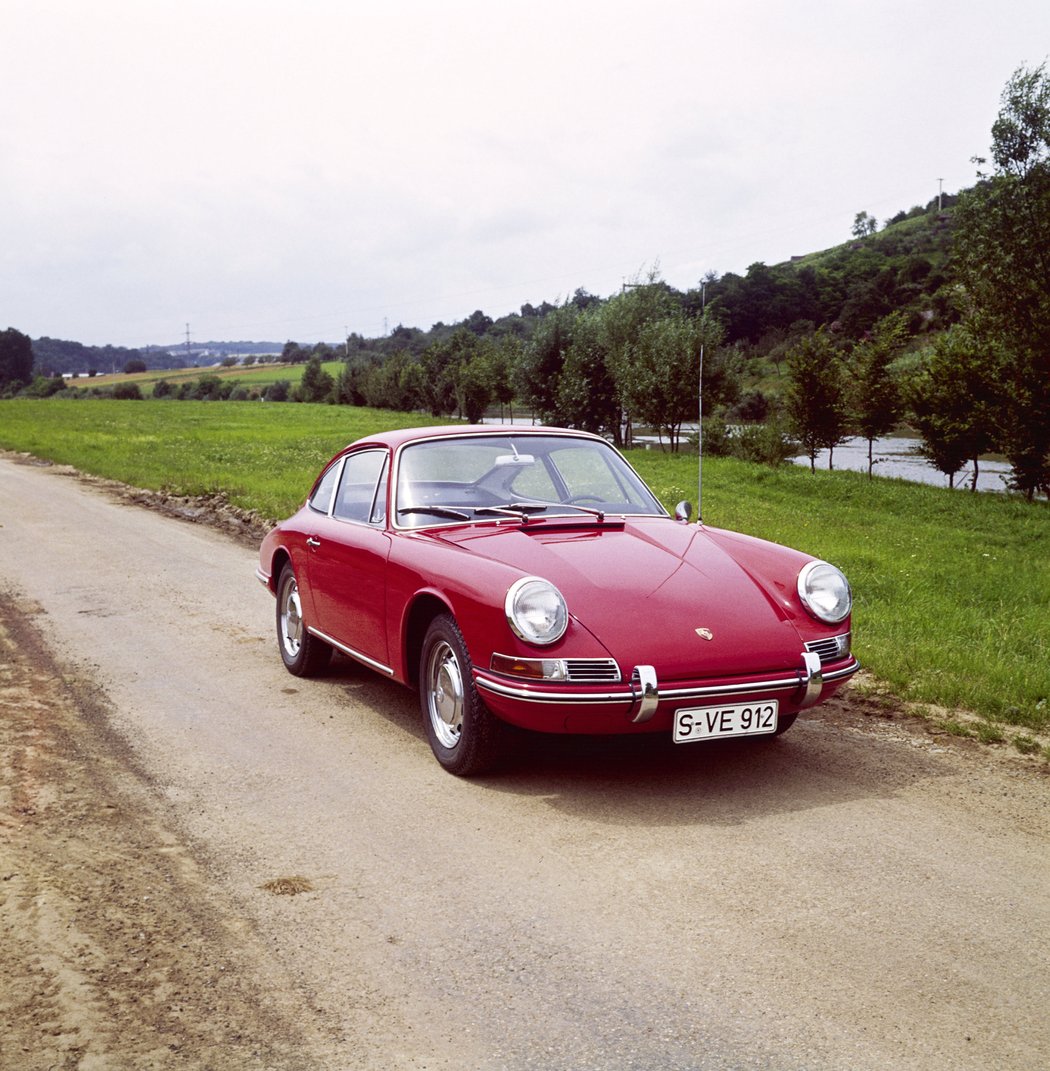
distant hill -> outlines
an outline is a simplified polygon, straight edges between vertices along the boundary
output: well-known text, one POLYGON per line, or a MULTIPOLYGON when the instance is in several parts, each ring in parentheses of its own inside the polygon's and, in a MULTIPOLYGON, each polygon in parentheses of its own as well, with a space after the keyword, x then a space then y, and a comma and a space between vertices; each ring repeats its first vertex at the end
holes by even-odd
POLYGON ((142 360, 149 369, 175 368, 195 365, 207 366, 221 362, 224 358, 233 356, 281 354, 283 343, 265 341, 211 342, 163 346, 153 345, 136 349, 112 346, 89 346, 76 341, 43 337, 32 341, 36 374, 60 375, 65 374, 110 373, 122 371, 129 360, 142 360))
POLYGON ((954 289, 950 262, 955 198, 947 196, 893 217, 881 231, 851 240, 833 248, 774 265, 753 264, 743 276, 730 273, 708 283, 707 300, 726 325, 728 343, 760 343, 765 338, 798 329, 804 325, 828 326, 845 338, 860 338, 881 318, 895 311, 905 311, 912 334, 942 328, 959 317, 952 300, 954 289))
MULTIPOLYGON (((948 195, 892 216, 880 230, 773 266, 757 261, 742 275, 731 273, 711 278, 684 292, 670 290, 686 313, 698 314, 702 301, 726 326, 726 342, 764 353, 790 337, 826 325, 844 340, 859 339, 883 316, 904 310, 913 336, 942 329, 958 319, 951 261, 954 206, 958 195, 948 195)), ((214 365, 229 357, 281 354, 286 344, 270 341, 215 341, 139 348, 95 346, 44 337, 33 341, 36 372, 60 374, 122 371, 129 359, 143 360, 149 370, 214 365)), ((347 352, 380 360, 396 352, 422 353, 429 345, 446 339, 459 327, 480 336, 528 338, 555 306, 545 302, 493 320, 479 309, 457 324, 436 323, 428 329, 399 325, 387 336, 368 340, 354 333, 345 343, 347 352)), ((579 288, 568 303, 581 309, 604 300, 579 288)))

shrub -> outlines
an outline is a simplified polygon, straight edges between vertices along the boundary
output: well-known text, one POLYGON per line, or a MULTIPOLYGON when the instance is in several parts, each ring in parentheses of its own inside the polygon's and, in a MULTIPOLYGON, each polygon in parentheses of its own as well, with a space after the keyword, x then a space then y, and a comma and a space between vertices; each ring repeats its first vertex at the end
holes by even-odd
POLYGON ((23 396, 35 398, 48 398, 64 390, 66 386, 63 377, 59 375, 50 377, 36 376, 30 385, 24 388, 21 392, 23 396))
POLYGON ((767 419, 770 409, 769 399, 765 396, 761 390, 756 389, 745 392, 738 403, 730 409, 728 415, 730 420, 746 422, 762 422, 767 419))
POLYGON ((138 384, 134 383, 121 383, 114 386, 112 397, 119 400, 142 400, 143 396, 138 384))
POLYGON ((798 442, 791 438, 780 421, 773 420, 765 423, 745 425, 731 438, 732 454, 744 460, 776 467, 800 453, 801 448, 798 442))
POLYGON ((703 450, 705 455, 725 457, 733 454, 732 434, 724 419, 712 417, 703 419, 703 450))

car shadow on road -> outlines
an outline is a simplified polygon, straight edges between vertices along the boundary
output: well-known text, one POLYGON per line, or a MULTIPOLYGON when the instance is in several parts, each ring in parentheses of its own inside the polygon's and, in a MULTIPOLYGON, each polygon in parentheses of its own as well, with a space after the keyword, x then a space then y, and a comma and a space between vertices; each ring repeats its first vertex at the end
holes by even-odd
MULTIPOLYGON (((865 731, 822 717, 822 708, 805 715, 785 735, 674 745, 665 735, 615 736, 561 736, 510 730, 507 756, 495 771, 467 782, 483 791, 538 797, 557 811, 616 825, 670 826, 703 824, 736 825, 766 816, 838 805, 852 801, 891 797, 915 782, 948 775, 951 771, 940 754, 902 738, 865 731)), ((415 694, 341 657, 334 662, 329 677, 410 738, 422 760, 432 763, 415 694)))
POLYGON ((529 737, 500 776, 490 776, 482 782, 489 790, 541 796, 556 811, 615 825, 674 826, 685 825, 737 825, 768 816, 840 805, 849 802, 891 797, 915 782, 949 773, 937 756, 871 734, 844 730, 818 721, 800 722, 787 735, 678 745, 658 735, 633 738, 529 737))

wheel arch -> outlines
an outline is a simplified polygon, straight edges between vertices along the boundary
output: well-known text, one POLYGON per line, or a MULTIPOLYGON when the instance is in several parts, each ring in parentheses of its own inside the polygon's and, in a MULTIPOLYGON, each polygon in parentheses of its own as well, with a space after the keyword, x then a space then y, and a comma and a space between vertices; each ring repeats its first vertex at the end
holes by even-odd
POLYGON ((277 586, 282 572, 286 564, 290 564, 291 560, 291 556, 287 549, 283 547, 279 547, 275 552, 272 558, 269 579, 267 586, 271 592, 276 595, 277 591, 277 586))
POLYGON ((446 613, 454 617, 453 611, 446 601, 432 592, 422 592, 414 598, 405 615, 403 633, 404 673, 406 682, 413 686, 417 686, 419 682, 419 664, 425 635, 432 621, 440 615, 446 613))

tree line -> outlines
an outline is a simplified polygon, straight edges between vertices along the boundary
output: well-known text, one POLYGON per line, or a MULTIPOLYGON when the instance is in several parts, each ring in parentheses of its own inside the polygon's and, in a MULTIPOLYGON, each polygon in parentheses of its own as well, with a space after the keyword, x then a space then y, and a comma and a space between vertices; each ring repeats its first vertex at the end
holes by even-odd
MULTIPOLYGON (((350 335, 341 345, 286 343, 281 360, 306 366, 297 386, 284 379, 259 392, 265 399, 350 404, 480 419, 485 412, 525 409, 539 421, 590 429, 627 446, 636 427, 652 428, 676 451, 699 415, 698 387, 702 368, 705 447, 775 462, 800 449, 812 459, 854 434, 872 441, 906 420, 920 433, 925 455, 951 480, 964 463, 992 450, 1008 457, 1015 488, 1029 497, 1050 491, 1050 83, 1044 66, 1016 71, 1004 90, 992 135, 992 164, 972 189, 897 214, 881 228, 867 213, 858 213, 850 243, 773 267, 753 264, 744 275, 709 275, 690 291, 675 290, 653 268, 604 300, 581 289, 561 304, 528 305, 495 321, 479 310, 457 324, 436 324, 428 331, 399 325, 382 340, 350 335), (344 359, 337 376, 323 370, 323 362, 344 359)), ((65 385, 52 379, 33 383, 30 341, 11 329, 0 334, 0 392, 56 393, 65 385)), ((213 399, 257 397, 257 393, 207 374, 196 384, 157 384, 157 396, 213 399)))

